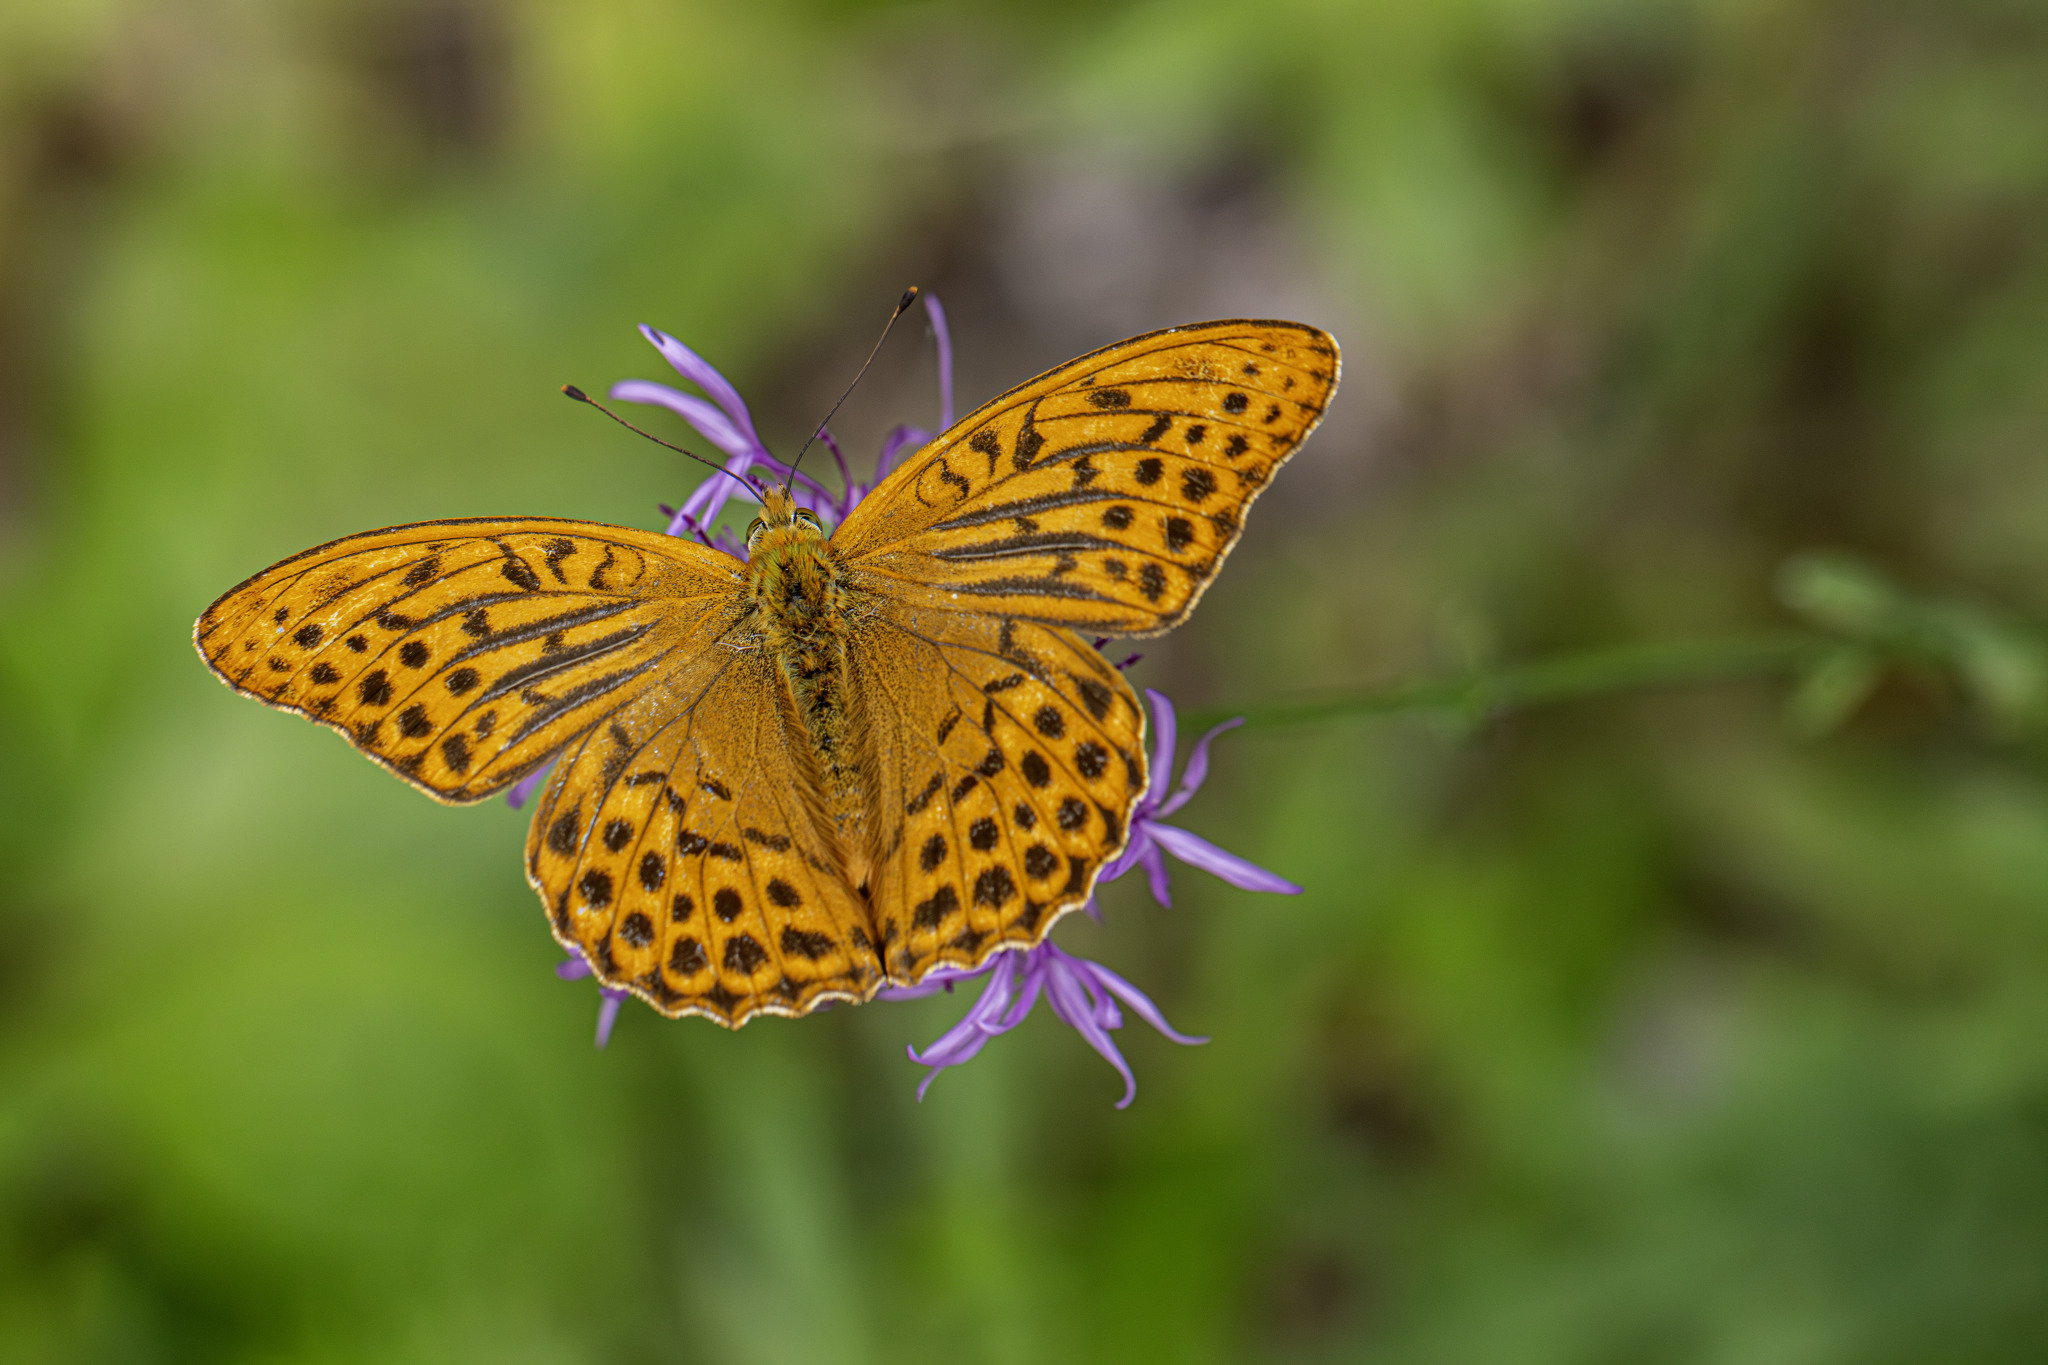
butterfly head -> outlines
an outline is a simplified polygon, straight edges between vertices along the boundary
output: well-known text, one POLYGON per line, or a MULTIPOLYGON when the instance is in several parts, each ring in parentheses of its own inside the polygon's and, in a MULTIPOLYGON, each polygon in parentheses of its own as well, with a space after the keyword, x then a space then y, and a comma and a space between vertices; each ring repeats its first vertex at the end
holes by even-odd
POLYGON ((795 506, 786 487, 769 487, 762 490, 762 514, 751 522, 747 530, 746 542, 750 555, 798 541, 824 540, 825 530, 822 522, 811 509, 795 506))

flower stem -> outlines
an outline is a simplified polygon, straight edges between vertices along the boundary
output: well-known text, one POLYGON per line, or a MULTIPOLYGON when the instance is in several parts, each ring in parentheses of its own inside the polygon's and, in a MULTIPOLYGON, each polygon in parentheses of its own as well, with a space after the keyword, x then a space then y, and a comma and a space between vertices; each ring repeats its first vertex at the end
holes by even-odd
POLYGON ((1465 677, 1258 704, 1208 708, 1187 720, 1192 729, 1240 715, 1252 726, 1295 725, 1329 720, 1420 713, 1445 714, 1469 724, 1530 707, 1638 691, 1708 685, 1798 673, 1827 651, 1841 647, 1839 640, 1817 633, 1783 630, 1714 639, 1660 641, 1607 647, 1476 672, 1465 677))

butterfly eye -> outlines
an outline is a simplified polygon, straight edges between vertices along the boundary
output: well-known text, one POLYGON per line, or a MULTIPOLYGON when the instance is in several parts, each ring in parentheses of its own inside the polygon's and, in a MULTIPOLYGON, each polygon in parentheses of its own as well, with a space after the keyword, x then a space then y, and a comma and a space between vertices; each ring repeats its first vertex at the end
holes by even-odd
POLYGON ((799 508, 794 511, 793 517, 796 524, 812 531, 822 531, 822 522, 811 510, 799 508))
POLYGON ((765 520, 756 516, 749 524, 745 538, 747 547, 750 551, 755 547, 756 540, 766 526, 765 520))

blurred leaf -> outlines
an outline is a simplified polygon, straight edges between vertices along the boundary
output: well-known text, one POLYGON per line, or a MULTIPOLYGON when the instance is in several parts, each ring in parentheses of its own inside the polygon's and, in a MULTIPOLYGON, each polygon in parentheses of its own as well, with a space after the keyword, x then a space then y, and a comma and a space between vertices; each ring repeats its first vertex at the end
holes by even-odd
POLYGON ((1866 649, 1846 647, 1824 651, 1797 677, 1795 686, 1787 701, 1787 719, 1796 733, 1811 738, 1819 738, 1839 728, 1874 690, 1883 669, 1878 657, 1866 649))

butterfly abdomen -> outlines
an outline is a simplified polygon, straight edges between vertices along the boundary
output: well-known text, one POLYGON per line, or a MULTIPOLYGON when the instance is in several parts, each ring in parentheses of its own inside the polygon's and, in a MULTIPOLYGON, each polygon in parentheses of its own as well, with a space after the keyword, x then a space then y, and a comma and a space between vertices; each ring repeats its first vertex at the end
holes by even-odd
POLYGON ((791 707, 809 735, 825 789, 823 805, 841 837, 854 835, 851 826, 864 808, 861 769, 851 745, 847 719, 846 633, 853 607, 842 569, 823 536, 797 524, 768 528, 756 543, 749 562, 752 593, 761 624, 762 643, 778 661, 791 707))

